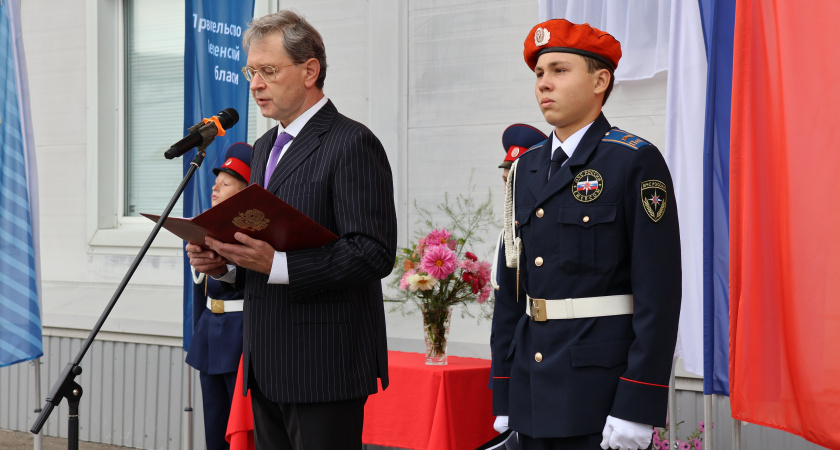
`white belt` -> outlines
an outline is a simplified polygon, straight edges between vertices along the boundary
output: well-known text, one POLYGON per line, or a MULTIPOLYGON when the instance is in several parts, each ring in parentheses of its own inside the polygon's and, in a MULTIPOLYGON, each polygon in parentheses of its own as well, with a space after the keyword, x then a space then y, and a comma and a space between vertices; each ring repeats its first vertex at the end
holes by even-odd
POLYGON ((545 321, 549 319, 568 319, 633 314, 633 296, 629 294, 581 298, 557 299, 536 299, 528 296, 529 307, 525 311, 535 321, 545 321))
POLYGON ((220 300, 212 299, 208 297, 207 300, 206 307, 216 314, 232 312, 239 312, 243 311, 244 305, 244 299, 234 300, 220 300))

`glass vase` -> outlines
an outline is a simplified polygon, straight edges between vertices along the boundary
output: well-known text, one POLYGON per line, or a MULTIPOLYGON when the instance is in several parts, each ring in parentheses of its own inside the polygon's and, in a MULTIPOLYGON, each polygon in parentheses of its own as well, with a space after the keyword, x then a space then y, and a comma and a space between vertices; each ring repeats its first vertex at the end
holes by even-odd
POLYGON ((424 307, 422 311, 424 332, 425 350, 425 365, 447 365, 448 362, 447 357, 448 337, 452 308, 450 307, 424 307))

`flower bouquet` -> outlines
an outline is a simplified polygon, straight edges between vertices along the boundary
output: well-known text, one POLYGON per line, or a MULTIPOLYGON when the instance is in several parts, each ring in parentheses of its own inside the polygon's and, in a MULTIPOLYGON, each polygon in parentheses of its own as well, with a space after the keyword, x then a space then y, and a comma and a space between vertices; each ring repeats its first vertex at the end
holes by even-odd
POLYGON ((483 242, 478 233, 493 224, 492 200, 490 194, 485 202, 476 206, 470 197, 458 195, 455 207, 450 206, 448 194, 438 209, 450 216, 450 224, 446 227, 434 228, 429 211, 418 208, 428 227, 433 229, 419 238, 411 247, 401 249, 397 255, 392 286, 398 288, 405 302, 412 302, 419 306, 423 319, 426 354, 426 364, 447 365, 447 340, 453 305, 475 303, 482 305, 483 315, 488 317, 492 308, 487 305, 492 289, 490 278, 491 263, 487 261, 482 261, 473 253, 466 250, 468 238, 471 242, 483 242))

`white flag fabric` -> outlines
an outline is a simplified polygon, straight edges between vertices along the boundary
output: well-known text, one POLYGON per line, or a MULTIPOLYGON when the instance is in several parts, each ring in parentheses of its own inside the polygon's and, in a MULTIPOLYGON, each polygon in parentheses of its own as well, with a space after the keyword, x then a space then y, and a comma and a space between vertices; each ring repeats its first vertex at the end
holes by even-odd
POLYGON ((673 179, 676 198, 679 209, 683 275, 682 300, 677 354, 682 357, 686 371, 699 375, 703 374, 703 160, 707 62, 698 2, 673 2, 671 13, 670 55, 669 59, 666 112, 666 141, 664 152, 673 179))
MULTIPOLYGON (((643 0, 628 2, 620 2, 604 0, 539 0, 539 21, 560 18, 564 18, 575 23, 585 23, 609 33, 621 43, 622 57, 615 74, 617 84, 622 81, 646 79, 668 69, 669 37, 671 0, 643 0)), ((702 33, 700 37, 702 44, 702 33)))

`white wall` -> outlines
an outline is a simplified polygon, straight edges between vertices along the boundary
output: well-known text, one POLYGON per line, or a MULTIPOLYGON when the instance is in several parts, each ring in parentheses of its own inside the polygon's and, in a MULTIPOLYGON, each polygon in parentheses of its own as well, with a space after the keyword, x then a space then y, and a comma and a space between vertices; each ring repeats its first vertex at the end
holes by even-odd
MULTIPOLYGON (((508 124, 522 121, 549 132, 534 101, 533 75, 521 59, 523 37, 537 19, 537 3, 531 0, 463 1, 309 0, 280 2, 282 7, 301 11, 323 34, 327 47, 329 68, 325 91, 343 113, 368 125, 384 142, 394 170, 400 226, 400 245, 407 245, 417 231, 413 202, 432 209, 444 195, 466 192, 471 172, 479 195, 491 190, 500 205, 502 187, 498 162, 504 157, 500 135, 508 124)), ((44 327, 90 329, 122 278, 152 224, 121 224, 107 204, 119 196, 110 177, 119 170, 118 147, 100 138, 120 111, 101 106, 120 71, 107 65, 108 34, 93 22, 111 20, 114 0, 26 0, 22 6, 24 41, 28 61, 38 169, 40 176, 44 327), (96 230, 113 231, 112 225, 122 232, 107 245, 97 244, 96 230)), ((146 257, 103 328, 110 331, 151 336, 158 342, 176 345, 181 332, 181 251, 165 245, 156 247, 146 257)), ((665 75, 652 80, 618 84, 605 110, 611 122, 660 145, 664 140, 665 75)), ((451 352, 471 356, 489 357, 489 322, 454 319, 451 352)), ((392 348, 421 351, 419 315, 388 314, 392 348)), ((489 242, 476 253, 490 258, 492 250, 489 242)), ((493 243, 495 229, 484 237, 493 243)))

